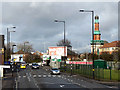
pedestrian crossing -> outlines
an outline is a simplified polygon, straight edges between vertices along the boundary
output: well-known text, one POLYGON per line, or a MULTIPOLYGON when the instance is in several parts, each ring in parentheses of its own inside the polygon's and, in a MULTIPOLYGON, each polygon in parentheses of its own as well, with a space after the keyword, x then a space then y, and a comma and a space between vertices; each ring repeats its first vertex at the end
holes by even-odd
MULTIPOLYGON (((30 75, 28 76, 35 78, 47 78, 45 77, 52 78, 50 77, 56 78, 54 77, 59 77, 59 78, 63 76, 60 75, 30 75)), ((28 75, 20 75, 19 74, 18 78, 26 78, 28 75)))

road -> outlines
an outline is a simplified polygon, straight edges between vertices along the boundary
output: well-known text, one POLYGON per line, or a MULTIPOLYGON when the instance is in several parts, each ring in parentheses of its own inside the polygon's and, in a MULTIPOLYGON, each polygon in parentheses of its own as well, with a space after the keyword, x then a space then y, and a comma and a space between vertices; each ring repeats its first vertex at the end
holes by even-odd
POLYGON ((51 75, 49 70, 46 70, 41 67, 38 69, 30 69, 32 68, 28 66, 26 69, 22 69, 21 71, 17 73, 17 77, 15 79, 16 84, 16 88, 23 89, 21 88, 26 88, 26 89, 28 88, 35 90, 35 89, 40 90, 48 89, 49 90, 53 90, 53 88, 56 89, 68 89, 72 90, 76 89, 79 90, 77 89, 81 90, 79 89, 83 90, 87 90, 91 88, 107 88, 107 90, 111 90, 113 88, 110 88, 107 86, 101 84, 89 82, 83 80, 78 78, 75 78, 75 75, 71 76, 61 73, 60 75, 51 75))

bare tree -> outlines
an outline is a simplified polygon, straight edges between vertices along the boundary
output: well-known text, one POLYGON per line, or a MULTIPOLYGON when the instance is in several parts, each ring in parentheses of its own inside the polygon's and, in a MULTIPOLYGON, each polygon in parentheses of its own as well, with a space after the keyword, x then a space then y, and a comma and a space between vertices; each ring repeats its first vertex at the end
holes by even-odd
POLYGON ((64 46, 64 45, 69 47, 70 45, 71 47, 71 43, 67 38, 65 41, 65 45, 64 43, 64 39, 63 39, 59 41, 58 40, 57 46, 64 46))
POLYGON ((18 44, 17 47, 18 51, 21 51, 27 53, 31 53, 31 52, 33 49, 32 45, 28 44, 24 45, 25 44, 18 44))

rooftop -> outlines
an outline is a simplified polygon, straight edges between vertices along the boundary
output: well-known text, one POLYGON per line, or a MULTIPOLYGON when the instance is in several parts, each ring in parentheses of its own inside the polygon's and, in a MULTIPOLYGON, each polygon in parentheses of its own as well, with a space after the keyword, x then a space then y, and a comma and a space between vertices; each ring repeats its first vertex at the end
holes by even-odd
POLYGON ((120 47, 120 41, 114 41, 110 43, 106 43, 101 47, 99 48, 103 48, 114 47, 120 47))

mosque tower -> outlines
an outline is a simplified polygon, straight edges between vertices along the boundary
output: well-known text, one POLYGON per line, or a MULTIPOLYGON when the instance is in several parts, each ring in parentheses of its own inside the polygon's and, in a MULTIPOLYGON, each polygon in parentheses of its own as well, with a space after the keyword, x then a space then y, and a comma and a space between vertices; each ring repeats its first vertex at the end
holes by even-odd
POLYGON ((104 45, 104 41, 102 40, 101 39, 101 34, 99 30, 99 16, 95 16, 95 22, 94 27, 95 25, 94 32, 94 40, 95 41, 91 40, 91 53, 93 53, 93 46, 92 42, 94 42, 94 53, 99 55, 99 47, 103 46, 104 45))

